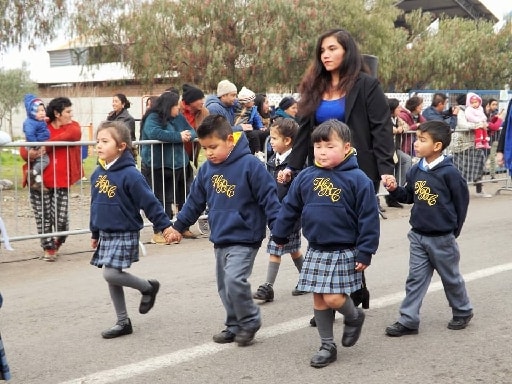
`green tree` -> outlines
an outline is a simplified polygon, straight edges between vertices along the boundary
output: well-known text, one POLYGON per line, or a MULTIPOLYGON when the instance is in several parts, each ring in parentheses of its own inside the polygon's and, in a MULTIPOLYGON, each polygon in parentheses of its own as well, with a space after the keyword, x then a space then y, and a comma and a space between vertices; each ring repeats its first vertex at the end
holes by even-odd
MULTIPOLYGON (((510 63, 512 46, 510 28, 505 28, 498 34, 494 33, 490 22, 456 18, 439 20, 437 32, 428 27, 432 21, 431 14, 416 11, 404 16, 396 6, 396 0, 185 0, 178 1, 158 0, 109 0, 87 1, 69 0, 69 9, 74 11, 69 15, 70 31, 81 39, 74 40, 81 46, 93 46, 89 53, 89 64, 117 61, 123 62, 145 86, 148 92, 156 82, 174 83, 193 82, 209 92, 215 90, 217 82, 226 77, 240 86, 244 85, 256 91, 271 90, 285 92, 294 92, 313 55, 317 37, 328 28, 342 27, 347 29, 360 44, 362 52, 379 57, 379 77, 386 91, 406 91, 410 89, 435 88, 501 88, 512 80, 510 63), (404 19, 403 27, 395 27, 398 18, 404 19)), ((2 2, 0 8, 8 15, 3 22, 0 43, 19 44, 23 41, 52 36, 57 24, 53 22, 66 14, 66 0, 25 1, 27 2, 2 2), (41 24, 38 30, 34 29, 40 19, 53 21, 41 24), (20 3, 29 10, 25 17, 20 9, 20 3), (55 15, 42 18, 50 9, 55 15)))
POLYGON ((118 47, 117 55, 123 58, 137 78, 149 85, 160 76, 177 75, 176 83, 191 81, 210 91, 214 90, 218 81, 223 78, 229 78, 239 86, 244 85, 256 90, 273 89, 280 91, 294 91, 312 56, 317 37, 327 29, 341 26, 351 31, 367 52, 379 55, 383 50, 383 42, 389 41, 393 35, 393 23, 399 11, 393 6, 394 0, 378 1, 371 12, 363 12, 365 0, 347 0, 339 3, 326 0, 241 0, 237 1, 217 0, 194 0, 175 2, 156 0, 147 3, 135 1, 121 3, 105 0, 101 3, 83 2, 78 7, 74 25, 79 34, 85 34, 100 45, 110 43, 118 47), (105 18, 99 16, 105 14, 112 16, 105 18))
MULTIPOLYGON (((396 52, 394 64, 389 72, 385 74, 388 85, 394 85, 399 92, 414 89, 501 89, 505 83, 509 82, 512 74, 510 66, 512 41, 512 36, 505 29, 495 34, 492 23, 484 21, 476 21, 458 18, 442 18, 439 22, 438 30, 413 28, 412 36, 407 45, 396 52)), ((418 20, 418 15, 413 16, 418 20)))
POLYGON ((16 47, 27 46, 33 49, 41 43, 49 42, 56 36, 62 21, 67 15, 67 0, 0 0, 0 13, 4 16, 0 21, 0 53, 4 52, 10 47, 16 47))
POLYGON ((23 96, 27 93, 35 93, 37 90, 37 86, 34 82, 30 80, 30 75, 24 65, 22 69, 16 69, 8 70, 0 69, 0 124, 5 119, 8 124, 7 131, 13 138, 12 116, 14 112, 18 111, 23 102, 23 96))

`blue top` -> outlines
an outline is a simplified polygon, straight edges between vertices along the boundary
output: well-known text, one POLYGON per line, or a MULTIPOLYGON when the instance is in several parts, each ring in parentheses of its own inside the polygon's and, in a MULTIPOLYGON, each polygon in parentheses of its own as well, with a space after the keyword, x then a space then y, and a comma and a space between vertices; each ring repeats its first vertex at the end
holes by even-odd
POLYGON ((27 114, 27 118, 23 121, 23 131, 25 135, 26 140, 30 142, 34 142, 47 141, 50 137, 50 133, 47 124, 44 120, 36 120, 35 113, 38 109, 34 107, 34 103, 42 104, 41 100, 32 94, 27 94, 24 98, 24 103, 27 114))
POLYGON ((262 119, 258 111, 256 106, 252 106, 250 110, 250 114, 249 118, 248 123, 252 125, 253 129, 257 130, 261 130, 264 126, 262 119))
POLYGON ((453 233, 457 238, 460 233, 466 217, 469 201, 469 193, 467 183, 459 171, 453 164, 451 157, 446 157, 441 163, 429 170, 423 169, 423 160, 416 164, 408 171, 406 178, 406 185, 390 193, 397 201, 409 204, 414 203, 411 211, 410 222, 412 230, 427 236, 437 236, 453 233))
POLYGON ((266 234, 266 223, 271 229, 276 218, 280 206, 277 195, 275 182, 260 160, 251 154, 246 137, 240 131, 234 134, 237 141, 235 146, 227 159, 222 164, 214 164, 208 161, 199 168, 198 173, 192 184, 189 195, 174 224, 174 228, 180 232, 194 223, 203 212, 207 203, 209 208, 208 219, 210 230, 210 239, 217 247, 233 245, 244 245, 254 247, 259 247, 266 234))
POLYGON ((162 124, 161 120, 157 113, 153 112, 148 115, 145 121, 142 133, 142 140, 157 140, 167 143, 165 144, 143 145, 141 151, 141 155, 142 163, 148 167, 152 167, 156 169, 166 168, 177 169, 185 167, 189 162, 189 158, 184 148, 181 133, 187 130, 191 132, 193 141, 197 137, 196 132, 189 124, 186 119, 181 113, 174 118, 171 118, 166 124, 162 124))
POLYGON ((169 218, 143 176, 136 167, 134 158, 126 149, 109 169, 104 169, 104 163, 100 160, 98 165, 91 177, 91 194, 90 227, 93 239, 99 239, 99 231, 112 232, 125 232, 140 231, 143 227, 143 220, 140 213, 141 208, 147 217, 153 224, 155 228, 161 231, 171 225, 169 218))
POLYGON ((211 114, 216 114, 221 115, 225 117, 232 127, 233 131, 243 131, 242 127, 239 125, 234 125, 235 121, 235 106, 225 106, 217 96, 211 95, 207 97, 205 102, 205 106, 211 114))
POLYGON ((318 125, 330 119, 335 119, 345 123, 345 97, 334 100, 322 100, 316 111, 315 118, 318 125))
POLYGON ((342 163, 333 169, 320 168, 316 164, 301 171, 292 184, 288 193, 284 199, 276 221, 272 230, 273 240, 278 244, 286 243, 286 238, 291 234, 296 220, 301 217, 303 233, 311 248, 321 250, 345 249, 349 247, 355 247, 357 251, 356 261, 370 266, 372 256, 377 250, 379 242, 380 230, 379 214, 372 181, 365 174, 358 166, 355 151, 352 151, 342 163))

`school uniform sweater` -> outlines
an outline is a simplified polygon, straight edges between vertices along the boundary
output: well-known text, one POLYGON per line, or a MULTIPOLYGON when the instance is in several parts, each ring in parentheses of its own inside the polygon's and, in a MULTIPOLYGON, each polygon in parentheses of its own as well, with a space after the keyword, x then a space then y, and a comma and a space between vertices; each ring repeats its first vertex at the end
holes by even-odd
POLYGON ((414 204, 411 210, 410 223, 413 231, 426 236, 438 236, 452 233, 458 238, 466 217, 469 201, 469 192, 466 180, 462 176, 460 172, 454 165, 451 157, 446 157, 443 161, 429 170, 425 169, 422 160, 408 171, 406 178, 406 185, 389 193, 393 198, 402 203, 414 204))
POLYGON ((174 228, 180 232, 194 223, 208 205, 208 219, 210 230, 210 239, 216 247, 223 247, 233 245, 244 245, 254 247, 259 247, 266 234, 266 223, 271 228, 279 210, 280 205, 278 201, 275 182, 260 160, 251 154, 246 137, 240 132, 235 133, 236 143, 232 151, 226 160, 220 164, 214 164, 208 161, 199 168, 198 173, 192 184, 188 197, 174 224, 174 228))
POLYGON ((370 266, 372 256, 377 250, 379 241, 380 229, 379 215, 372 182, 363 171, 359 169, 356 157, 353 150, 341 164, 332 169, 321 168, 315 165, 302 170, 293 182, 284 200, 277 219, 272 230, 273 240, 278 244, 285 244, 292 230, 296 219, 301 218, 302 230, 311 248, 322 251, 351 248, 355 247, 357 252, 356 261, 370 266))
POLYGON ((150 188, 140 171, 136 168, 134 159, 130 152, 125 150, 112 166, 106 170, 101 162, 91 176, 91 194, 90 227, 93 239, 99 239, 99 231, 112 232, 123 232, 140 231, 143 227, 143 220, 139 210, 143 210, 146 216, 153 224, 156 229, 162 230, 170 226, 171 222, 160 203, 150 188))

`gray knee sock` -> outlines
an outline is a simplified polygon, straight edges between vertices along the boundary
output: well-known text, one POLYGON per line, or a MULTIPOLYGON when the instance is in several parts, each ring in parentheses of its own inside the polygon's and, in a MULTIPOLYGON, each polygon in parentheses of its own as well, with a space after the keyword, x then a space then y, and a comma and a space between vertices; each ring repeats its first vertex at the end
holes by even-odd
POLYGON ((334 316, 332 309, 329 308, 325 310, 320 310, 314 309, 314 314, 317 326, 317 328, 321 341, 322 345, 335 345, 333 334, 333 330, 334 316))
POLYGON ((349 295, 346 295, 346 300, 344 304, 336 311, 340 312, 344 317, 345 322, 346 321, 350 321, 354 320, 358 318, 358 313, 353 301, 352 300, 349 295))
POLYGON ((301 271, 304 259, 304 258, 301 254, 301 256, 295 259, 293 259, 293 261, 296 267, 300 274, 301 271))
POLYGON ((266 282, 271 284, 272 285, 274 284, 279 270, 280 264, 281 263, 273 262, 269 262, 267 272, 267 278, 266 282))
POLYGON ((110 294, 117 316, 118 322, 122 322, 126 321, 128 317, 125 300, 124 292, 123 287, 118 285, 114 285, 110 283, 108 283, 109 290, 110 294))
POLYGON ((148 280, 140 278, 116 268, 105 267, 103 271, 103 275, 106 281, 110 284, 121 286, 124 286, 136 289, 142 292, 148 292, 152 290, 152 287, 148 280))

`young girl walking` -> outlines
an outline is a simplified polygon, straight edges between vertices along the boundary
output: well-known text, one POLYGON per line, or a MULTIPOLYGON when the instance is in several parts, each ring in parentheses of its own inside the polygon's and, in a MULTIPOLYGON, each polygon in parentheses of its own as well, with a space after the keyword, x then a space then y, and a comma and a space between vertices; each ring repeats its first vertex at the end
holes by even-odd
POLYGON ((90 264, 103 269, 103 276, 108 284, 110 294, 118 319, 114 326, 102 332, 102 338, 110 339, 133 333, 132 325, 127 312, 123 287, 129 287, 139 290, 142 296, 138 312, 145 314, 153 307, 160 285, 158 281, 153 279, 148 280, 137 277, 122 270, 130 267, 132 263, 139 261, 139 232, 143 227, 143 220, 140 213, 141 209, 157 229, 161 230, 167 239, 171 221, 140 172, 135 168, 130 131, 124 123, 117 121, 108 121, 101 124, 97 131, 96 147, 99 165, 93 173, 91 179, 91 201, 90 228, 92 235, 91 246, 96 249, 90 264))
POLYGON ((314 313, 321 343, 320 350, 311 358, 310 365, 318 368, 327 366, 337 359, 337 348, 333 333, 334 309, 343 315, 345 325, 341 342, 344 347, 351 347, 358 341, 365 318, 364 310, 356 307, 349 294, 362 287, 362 272, 370 265, 372 256, 377 250, 380 232, 378 210, 372 182, 358 166, 355 151, 351 146, 351 132, 347 125, 337 120, 327 120, 313 131, 311 137, 314 147, 314 165, 303 170, 298 174, 283 202, 272 231, 272 237, 276 244, 281 245, 288 243, 288 237, 293 231, 297 219, 302 218, 302 229, 305 237, 308 241, 308 247, 300 274, 297 289, 313 293, 314 313))
MULTIPOLYGON (((278 197, 281 202, 290 188, 291 181, 281 183, 277 182, 277 177, 279 172, 287 167, 287 163, 286 159, 292 150, 293 142, 297 134, 299 127, 296 121, 291 118, 277 118, 270 128, 270 141, 274 154, 267 163, 267 168, 276 181, 277 185, 278 197)), ((297 220, 293 232, 288 238, 289 242, 284 247, 280 247, 270 239, 267 246, 267 253, 269 253, 269 261, 266 282, 258 287, 257 291, 253 296, 254 299, 270 302, 274 300, 274 292, 273 288, 279 269, 282 255, 289 253, 299 273, 300 273, 304 259, 301 250, 301 241, 300 220, 297 220)), ((308 292, 299 291, 296 287, 292 291, 292 296, 299 296, 308 292)), ((294 172, 293 179, 298 172, 294 172)))

